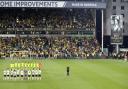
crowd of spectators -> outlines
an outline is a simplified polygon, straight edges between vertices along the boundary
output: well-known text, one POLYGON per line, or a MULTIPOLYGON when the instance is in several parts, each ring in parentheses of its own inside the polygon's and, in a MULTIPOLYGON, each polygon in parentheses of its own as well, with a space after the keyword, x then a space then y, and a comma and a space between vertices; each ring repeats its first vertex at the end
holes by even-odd
POLYGON ((117 53, 113 52, 110 56, 109 54, 110 58, 119 59, 124 59, 127 53, 127 52, 124 51, 124 52, 119 51, 121 52, 117 53))
POLYGON ((95 27, 95 23, 94 18, 95 20, 94 10, 92 9, 27 9, 23 8, 21 9, 0 9, 0 14, 1 12, 0 19, 0 28, 57 28, 61 29, 66 28, 64 29, 77 28, 93 28, 95 27))
POLYGON ((97 41, 94 37, 1 37, 0 40, 0 57, 4 58, 9 57, 16 57, 21 58, 25 57, 38 58, 93 58, 95 56, 99 56, 101 51, 100 48, 100 46, 97 41))
MULTIPOLYGON (((0 58, 14 58, 12 57, 21 58, 27 58, 25 57, 34 58, 92 58, 95 56, 99 56, 101 55, 101 51, 100 46, 97 41, 95 37, 82 37, 66 36, 65 35, 61 36, 52 36, 51 37, 49 33, 47 38, 46 36, 40 37, 41 36, 35 37, 19 37, 21 36, 13 37, 0 37, 0 58)), ((15 9, 11 8, 13 9, 0 9, 0 14, 1 12, 0 19, 0 30, 4 30, 6 29, 13 28, 14 32, 16 29, 27 28, 34 28, 34 30, 39 28, 43 29, 44 28, 53 28, 51 29, 57 28, 60 30, 68 29, 69 30, 75 28, 73 29, 78 29, 95 28, 95 11, 92 9, 38 9, 27 9, 23 8, 15 9)))

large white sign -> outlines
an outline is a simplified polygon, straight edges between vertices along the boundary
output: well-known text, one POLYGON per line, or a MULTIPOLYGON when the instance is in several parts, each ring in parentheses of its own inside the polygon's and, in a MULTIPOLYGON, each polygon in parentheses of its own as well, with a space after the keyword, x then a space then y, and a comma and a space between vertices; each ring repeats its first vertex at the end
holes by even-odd
POLYGON ((111 23, 112 29, 115 33, 115 31, 121 31, 119 30, 123 29, 123 16, 121 15, 112 15, 111 18, 111 23))
POLYGON ((0 7, 49 7, 53 8, 51 7, 56 8, 63 8, 61 7, 66 8, 106 8, 106 3, 100 2, 92 2, 78 1, 0 1, 0 7))
POLYGON ((60 2, 56 1, 0 1, 0 7, 63 7, 65 3, 64 1, 58 1, 60 2))
POLYGON ((111 44, 122 44, 123 42, 123 16, 121 15, 112 15, 111 18, 111 44))

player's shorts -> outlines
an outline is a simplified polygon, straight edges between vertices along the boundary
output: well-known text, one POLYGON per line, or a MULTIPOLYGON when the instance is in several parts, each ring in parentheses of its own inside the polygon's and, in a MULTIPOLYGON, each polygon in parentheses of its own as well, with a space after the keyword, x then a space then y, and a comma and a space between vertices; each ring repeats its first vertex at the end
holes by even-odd
POLYGON ((16 77, 16 75, 12 76, 15 77, 16 77))
POLYGON ((24 76, 26 77, 29 76, 25 74, 24 76))
POLYGON ((13 75, 10 76, 13 77, 13 75))
POLYGON ((6 76, 9 77, 9 75, 6 76))
POLYGON ((23 75, 20 76, 23 77, 23 75))
POLYGON ((28 77, 31 77, 31 75, 28 75, 28 77))
POLYGON ((38 77, 41 77, 41 74, 39 74, 38 77))
POLYGON ((69 70, 66 71, 69 72, 69 70))
POLYGON ((35 75, 35 77, 38 77, 38 75, 35 75))
POLYGON ((17 75, 18 78, 20 75, 17 75))
POLYGON ((32 75, 32 77, 35 77, 35 75, 32 75))
POLYGON ((5 78, 7 75, 4 75, 5 78))

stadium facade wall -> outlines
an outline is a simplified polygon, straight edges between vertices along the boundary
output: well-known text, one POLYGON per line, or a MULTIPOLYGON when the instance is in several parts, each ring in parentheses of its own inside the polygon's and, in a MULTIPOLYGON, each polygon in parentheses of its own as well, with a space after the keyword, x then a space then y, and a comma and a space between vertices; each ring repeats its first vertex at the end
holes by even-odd
POLYGON ((126 2, 122 0, 108 0, 107 2, 107 6, 105 12, 106 16, 105 17, 105 27, 104 34, 107 35, 111 35, 111 22, 110 24, 111 18, 110 20, 111 15, 123 15, 124 19, 123 17, 124 20, 123 25, 124 23, 124 28, 123 33, 124 35, 128 35, 128 2, 126 2))

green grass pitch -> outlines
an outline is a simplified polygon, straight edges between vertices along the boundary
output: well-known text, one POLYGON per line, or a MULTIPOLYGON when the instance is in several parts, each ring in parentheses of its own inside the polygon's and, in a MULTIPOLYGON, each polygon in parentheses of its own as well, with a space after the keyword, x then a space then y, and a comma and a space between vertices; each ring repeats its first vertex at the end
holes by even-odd
POLYGON ((0 89, 128 89, 128 62, 125 62, 121 60, 97 60, 99 59, 91 60, 66 60, 61 59, 59 60, 51 60, 45 59, 47 60, 0 60, 0 89), (15 81, 9 80, 3 80, 2 71, 5 67, 9 66, 10 63, 14 63, 16 62, 18 61, 22 62, 23 61, 27 61, 32 62, 39 61, 43 63, 42 76, 42 80, 19 80, 15 81), (70 76, 66 76, 66 67, 69 66, 70 66, 70 76))

